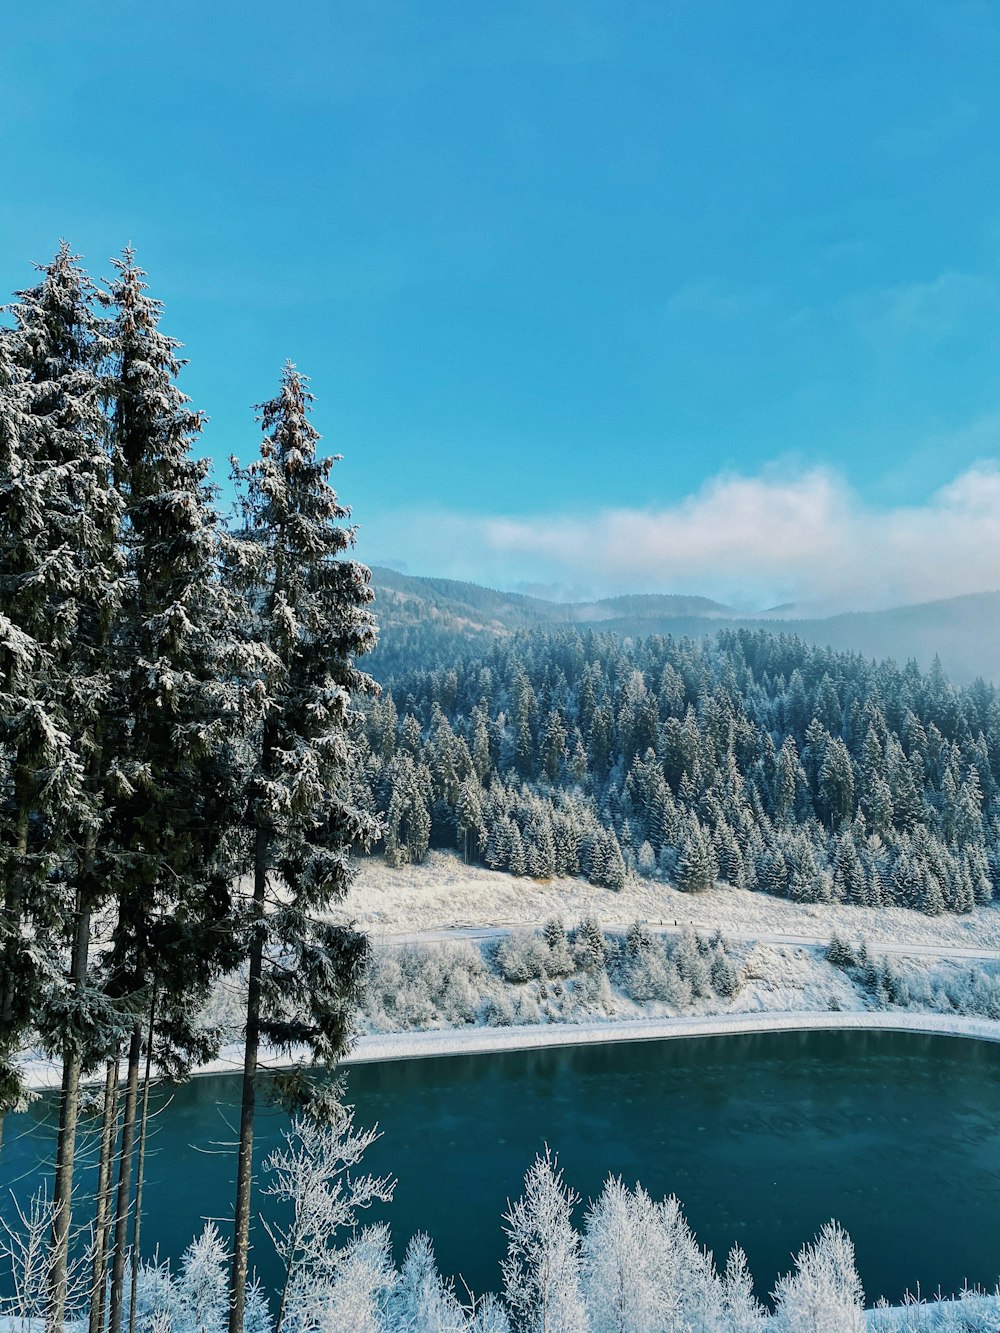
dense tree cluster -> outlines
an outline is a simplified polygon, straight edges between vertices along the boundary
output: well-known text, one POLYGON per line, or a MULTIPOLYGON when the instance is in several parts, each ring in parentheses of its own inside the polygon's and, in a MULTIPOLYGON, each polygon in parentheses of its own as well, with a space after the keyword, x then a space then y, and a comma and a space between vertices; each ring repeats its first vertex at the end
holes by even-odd
POLYGON ((525 632, 455 657, 454 663, 390 676, 382 699, 370 707, 356 780, 359 799, 386 816, 385 852, 390 861, 421 861, 429 846, 456 847, 469 859, 523 876, 580 875, 612 888, 621 887, 628 871, 667 878, 691 893, 719 881, 800 900, 909 905, 930 913, 967 911, 992 899, 1000 878, 1000 698, 983 682, 958 692, 937 665, 928 673, 809 646, 796 639, 753 631, 725 631, 702 643, 654 636, 638 642, 571 630, 525 632))
MULTIPOLYGON (((348 885, 348 850, 371 840, 377 826, 349 797, 346 762, 355 726, 352 701, 375 687, 353 664, 375 641, 369 571, 347 557, 355 535, 328 479, 334 459, 319 456, 305 379, 286 366, 277 397, 261 406, 259 460, 234 470, 242 520, 229 531, 220 521, 206 463, 192 454, 204 422, 178 387, 179 344, 160 330, 161 311, 129 250, 104 288, 93 284, 65 244, 34 285, 17 295, 0 330, 0 1121, 21 1093, 16 1056, 31 1035, 62 1065, 58 1142, 44 1295, 46 1327, 61 1329, 70 1287, 76 1143, 83 1077, 100 1072, 105 1092, 89 1289, 90 1333, 122 1327, 128 1250, 139 1250, 144 1120, 151 1069, 177 1077, 218 1050, 219 1037, 199 1017, 215 980, 237 967, 249 973, 231 1329, 243 1326, 258 1041, 328 1064, 342 1052, 367 941, 323 915, 348 885)), ((284 1084, 299 1099, 308 1091, 304 1077, 284 1084)))

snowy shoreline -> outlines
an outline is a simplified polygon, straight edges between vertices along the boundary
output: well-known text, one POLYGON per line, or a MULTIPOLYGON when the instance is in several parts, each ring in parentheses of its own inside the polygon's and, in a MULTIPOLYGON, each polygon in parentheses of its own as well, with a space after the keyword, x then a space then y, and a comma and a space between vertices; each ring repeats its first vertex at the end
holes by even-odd
MULTIPOLYGON (((398 1060, 602 1044, 778 1032, 815 1031, 895 1031, 1000 1042, 1000 1022, 976 1017, 930 1013, 831 1011, 776 1011, 666 1018, 609 1020, 587 1023, 516 1025, 507 1027, 472 1027, 361 1035, 341 1064, 348 1065, 398 1060)), ((38 1060, 24 1064, 25 1084, 32 1092, 58 1088, 61 1068, 53 1062, 38 1060)), ((239 1073, 243 1058, 235 1045, 193 1072, 193 1077, 239 1073)), ((262 1051, 261 1062, 272 1069, 290 1068, 295 1058, 269 1057, 262 1051)))
POLYGON ((343 1063, 354 1064, 421 1057, 475 1054, 541 1048, 789 1031, 835 1030, 901 1031, 1000 1042, 1000 1021, 956 1015, 877 1012, 774 1012, 567 1024, 524 1025, 505 1028, 472 1028, 377 1034, 360 1037, 343 1063))

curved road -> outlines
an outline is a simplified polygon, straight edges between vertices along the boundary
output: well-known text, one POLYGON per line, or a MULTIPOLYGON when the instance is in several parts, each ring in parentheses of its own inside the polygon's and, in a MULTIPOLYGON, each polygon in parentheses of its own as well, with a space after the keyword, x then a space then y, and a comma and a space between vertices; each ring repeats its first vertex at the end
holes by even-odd
MULTIPOLYGON (((457 922, 453 926, 437 927, 420 931, 380 932, 369 926, 367 932, 386 942, 405 944, 414 944, 470 940, 504 939, 517 929, 542 929, 543 921, 474 925, 457 922)), ((889 955, 916 956, 936 958, 1000 961, 1000 949, 984 947, 976 948, 943 944, 881 942, 868 946, 873 956, 889 955)), ((758 932, 721 931, 722 937, 730 942, 783 944, 793 946, 826 948, 830 935, 824 937, 758 932)), ((645 925, 653 934, 680 935, 685 926, 646 920, 645 925)), ((605 931, 623 933, 629 928, 627 923, 605 923, 601 925, 605 931)), ((702 927, 702 933, 711 933, 706 928, 702 927)))

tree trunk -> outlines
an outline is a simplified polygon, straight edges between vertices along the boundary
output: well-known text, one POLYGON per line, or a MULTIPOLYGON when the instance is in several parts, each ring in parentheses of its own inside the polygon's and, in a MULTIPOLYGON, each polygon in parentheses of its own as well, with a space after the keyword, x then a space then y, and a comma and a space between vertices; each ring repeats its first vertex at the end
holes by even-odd
MULTIPOLYGON (((69 1243, 71 1223, 73 1178, 82 1060, 79 1049, 71 1048, 64 1056, 53 1208, 52 1251, 49 1280, 50 1294, 45 1326, 57 1333, 62 1333, 67 1296, 69 1243)), ((71 973, 71 980, 77 991, 85 985, 89 957, 90 929, 90 913, 78 893, 76 922, 71 973)))
POLYGON ((150 1007, 140 1121, 134 1219, 133 1224, 129 1314, 129 1333, 134 1333, 136 1316, 136 1306, 141 1227, 142 1199, 147 1138, 152 1056, 156 1006, 156 992, 154 987, 150 1007))
POLYGON ((107 1062, 94 1229, 94 1253, 91 1285, 88 1333, 102 1333, 105 1313, 107 1264, 110 1233, 112 1163, 117 1132, 118 1088, 119 1064, 117 1060, 107 1062))
POLYGON ((256 833, 252 939, 248 979, 246 1032, 238 1163, 228 1333, 243 1333, 246 1285, 248 1268, 251 1192, 252 1187, 255 1098, 260 1029, 260 1005, 263 956, 265 900, 269 841, 265 828, 258 828, 256 833))
MULTIPOLYGON (((15 786, 18 809, 15 843, 15 862, 19 867, 19 871, 7 886, 3 895, 2 928, 0 932, 5 942, 2 957, 11 948, 17 948, 22 932, 23 888, 21 878, 28 848, 29 818, 28 796, 25 782, 21 781, 15 786)), ((6 1047, 15 1045, 11 1040, 18 967, 11 966, 9 956, 0 971, 0 1038, 6 1047)), ((0 1103, 0 1151, 2 1147, 5 1107, 0 1103)), ((2 1053, 9 1056, 12 1050, 8 1048, 2 1053)))
POLYGON ((133 1026, 129 1044, 127 1081, 119 1163, 112 1269, 112 1279, 109 1309, 109 1333, 120 1333, 122 1320, 124 1277, 131 1195, 132 1163, 135 1138, 141 1040, 141 1024, 137 1021, 133 1026))

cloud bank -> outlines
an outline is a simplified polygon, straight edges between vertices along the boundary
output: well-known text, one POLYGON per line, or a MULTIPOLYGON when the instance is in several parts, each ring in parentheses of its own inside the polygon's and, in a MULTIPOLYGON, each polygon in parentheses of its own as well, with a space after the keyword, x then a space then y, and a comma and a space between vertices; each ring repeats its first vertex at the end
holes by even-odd
MULTIPOLYGON (((476 516, 441 513, 408 534, 412 565, 426 572, 468 578, 510 588, 527 580, 601 593, 651 591, 709 595, 748 609, 794 601, 799 611, 870 609, 1000 588, 1000 464, 989 460, 968 469, 921 504, 879 509, 869 505, 838 475, 822 468, 784 476, 772 471, 760 476, 719 475, 676 504, 655 508, 610 508, 587 515, 476 516)), ((402 519, 393 525, 396 539, 411 525, 402 519)))

